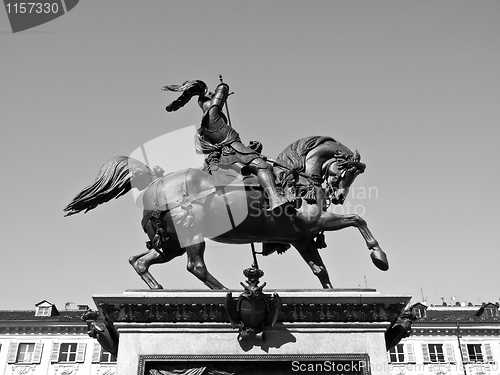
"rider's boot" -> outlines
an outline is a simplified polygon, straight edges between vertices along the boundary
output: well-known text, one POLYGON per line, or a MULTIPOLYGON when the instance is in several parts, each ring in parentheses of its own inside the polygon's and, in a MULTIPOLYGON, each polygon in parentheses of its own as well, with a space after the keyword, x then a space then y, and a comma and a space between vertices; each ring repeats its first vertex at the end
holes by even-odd
POLYGON ((277 187, 274 181, 274 176, 270 169, 266 168, 259 168, 256 175, 258 179, 264 190, 265 194, 269 201, 269 207, 268 211, 273 211, 277 208, 290 202, 282 195, 278 192, 277 187))

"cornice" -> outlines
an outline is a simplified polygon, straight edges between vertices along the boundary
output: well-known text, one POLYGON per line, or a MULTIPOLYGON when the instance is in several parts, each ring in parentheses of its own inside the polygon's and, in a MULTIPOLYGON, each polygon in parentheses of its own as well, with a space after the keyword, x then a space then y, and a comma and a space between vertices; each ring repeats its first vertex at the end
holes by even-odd
POLYGON ((19 334, 27 335, 31 334, 36 335, 51 335, 56 334, 81 335, 87 335, 87 325, 83 322, 79 323, 75 322, 68 322, 68 324, 59 322, 36 322, 16 321, 0 322, 0 335, 21 335, 19 334))
MULTIPOLYGON (((224 304, 227 291, 216 292, 206 291, 179 291, 149 292, 139 291, 125 293, 121 295, 99 295, 93 297, 100 312, 106 321, 113 323, 152 323, 156 322, 175 323, 195 322, 200 323, 229 323, 224 304)), ((357 322, 393 322, 408 302, 409 296, 382 296, 378 293, 372 291, 352 292, 335 292, 319 290, 311 291, 278 291, 282 304, 278 322, 287 323, 315 322, 319 323, 338 322, 352 323, 357 322)))
POLYGON ((427 337, 432 336, 456 336, 459 331, 460 337, 469 336, 471 337, 476 336, 500 336, 500 326, 492 327, 493 326, 470 327, 466 327, 460 326, 460 329, 458 331, 456 325, 452 326, 434 326, 423 327, 419 326, 412 326, 412 336, 423 336, 427 337))

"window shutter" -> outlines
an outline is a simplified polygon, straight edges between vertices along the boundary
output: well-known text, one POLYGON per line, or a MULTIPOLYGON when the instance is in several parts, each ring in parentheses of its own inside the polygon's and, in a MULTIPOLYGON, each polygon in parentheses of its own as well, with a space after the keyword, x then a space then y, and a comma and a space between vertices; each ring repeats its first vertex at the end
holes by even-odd
POLYGON ((447 361, 450 362, 454 363, 456 362, 454 352, 453 345, 451 344, 446 344, 446 349, 447 361))
POLYGON ((466 345, 464 344, 460 344, 461 353, 462 353, 463 362, 470 362, 470 361, 466 345))
POLYGON ((85 353, 86 343, 82 343, 82 342, 77 344, 77 348, 76 361, 78 363, 83 363, 85 359, 85 353))
POLYGON ((492 362, 494 361, 492 353, 491 346, 490 344, 484 344, 484 346, 486 357, 486 361, 488 362, 492 362))
POLYGON ((427 344, 422 344, 423 359, 424 363, 429 363, 430 361, 430 355, 429 350, 427 344))
POLYGON ((42 351, 43 345, 43 343, 39 342, 41 343, 35 343, 34 354, 33 353, 32 363, 39 364, 41 360, 42 351))
POLYGON ((100 362, 101 351, 101 347, 99 343, 98 342, 94 342, 93 352, 92 359, 92 363, 96 363, 100 362))
POLYGON ((411 343, 407 343, 406 345, 405 343, 406 357, 406 362, 414 363, 415 362, 415 358, 413 349, 413 345, 411 343))
POLYGON ((58 362, 59 352, 61 343, 55 342, 54 341, 51 356, 51 363, 58 362))
POLYGON ((15 342, 11 342, 9 347, 7 363, 8 362, 9 364, 14 363, 15 363, 18 349, 19 343, 15 342))

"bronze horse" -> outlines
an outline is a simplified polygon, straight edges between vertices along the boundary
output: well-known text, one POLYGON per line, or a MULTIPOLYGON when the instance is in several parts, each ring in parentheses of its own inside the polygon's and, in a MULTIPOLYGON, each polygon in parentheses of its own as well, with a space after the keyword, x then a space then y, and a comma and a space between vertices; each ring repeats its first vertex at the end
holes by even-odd
POLYGON ((363 173, 366 164, 361 163, 359 155, 330 137, 313 136, 301 139, 288 146, 274 162, 274 171, 285 190, 294 196, 295 204, 280 212, 269 211, 266 198, 251 176, 235 178, 229 183, 214 173, 210 174, 200 169, 189 169, 159 177, 148 167, 138 160, 122 156, 111 159, 102 168, 95 182, 78 194, 66 208, 66 216, 92 209, 101 204, 125 194, 133 187, 143 190, 142 203, 144 207, 143 228, 149 238, 148 251, 130 258, 129 262, 151 289, 163 288, 149 272, 149 267, 154 264, 165 263, 182 254, 187 253, 187 269, 211 289, 226 289, 223 285, 209 273, 204 261, 205 237, 221 243, 242 244, 257 242, 295 247, 325 288, 332 288, 328 273, 317 248, 325 247, 323 232, 339 230, 348 227, 357 227, 365 240, 373 262, 378 268, 385 271, 389 268, 386 256, 369 230, 365 221, 358 214, 339 215, 327 210, 329 204, 343 204, 348 194, 350 186, 358 174, 363 173), (236 218, 240 212, 246 213, 244 218, 236 218), (235 188, 239 184, 244 188, 235 188))

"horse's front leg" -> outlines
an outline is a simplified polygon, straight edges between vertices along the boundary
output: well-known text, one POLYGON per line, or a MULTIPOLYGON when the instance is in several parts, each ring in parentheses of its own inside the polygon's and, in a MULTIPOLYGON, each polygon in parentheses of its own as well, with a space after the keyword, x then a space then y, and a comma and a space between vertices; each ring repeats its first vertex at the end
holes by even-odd
POLYGON ((334 231, 350 227, 357 227, 367 244, 368 249, 372 251, 370 255, 372 260, 376 267, 384 271, 388 270, 389 266, 386 254, 381 249, 377 241, 369 230, 366 222, 363 218, 356 214, 348 215, 339 215, 329 212, 323 214, 318 223, 321 231, 334 231))

